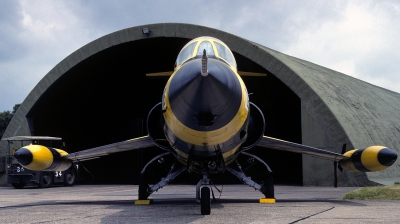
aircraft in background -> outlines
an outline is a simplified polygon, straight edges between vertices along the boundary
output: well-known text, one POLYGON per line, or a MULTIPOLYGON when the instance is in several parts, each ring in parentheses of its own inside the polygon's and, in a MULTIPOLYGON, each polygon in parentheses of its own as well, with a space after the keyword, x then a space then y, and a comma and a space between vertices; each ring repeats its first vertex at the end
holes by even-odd
POLYGON ((138 194, 139 202, 147 200, 150 194, 165 186, 180 174, 186 171, 202 174, 203 178, 198 183, 196 189, 196 199, 201 205, 201 214, 207 215, 211 213, 210 196, 210 175, 227 171, 233 174, 246 184, 260 191, 265 197, 262 201, 268 203, 275 203, 272 171, 266 163, 258 157, 245 151, 257 146, 269 149, 281 150, 310 155, 338 162, 346 170, 352 172, 365 172, 382 170, 392 165, 397 160, 397 154, 392 150, 383 146, 373 146, 363 149, 355 149, 341 154, 304 145, 264 136, 265 124, 264 115, 256 105, 250 102, 246 87, 238 73, 235 58, 227 45, 220 40, 212 37, 199 37, 186 44, 180 52, 177 58, 174 71, 170 77, 165 87, 161 102, 155 105, 148 114, 147 121, 148 135, 141 137, 81 151, 69 154, 63 151, 39 145, 31 145, 20 148, 14 155, 20 164, 31 170, 46 171, 58 171, 67 169, 73 161, 86 160, 96 158, 113 153, 156 146, 166 151, 148 162, 141 171, 138 194), (150 165, 157 162, 163 163, 165 157, 173 155, 174 161, 170 167, 167 175, 154 185, 150 185, 146 173, 150 165), (243 163, 238 158, 242 157, 251 165, 255 163, 262 164, 266 170, 261 181, 256 181, 246 175, 243 163))

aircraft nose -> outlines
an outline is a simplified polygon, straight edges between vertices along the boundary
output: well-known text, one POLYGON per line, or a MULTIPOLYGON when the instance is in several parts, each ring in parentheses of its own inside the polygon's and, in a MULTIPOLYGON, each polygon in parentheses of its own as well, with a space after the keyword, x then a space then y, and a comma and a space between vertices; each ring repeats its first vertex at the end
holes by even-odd
POLYGON ((20 164, 25 166, 30 164, 33 160, 33 156, 30 150, 29 150, 25 148, 19 148, 14 154, 14 156, 20 164))
POLYGON ((397 159, 397 154, 392 150, 388 148, 383 148, 385 149, 380 150, 378 154, 378 160, 380 164, 387 166, 391 166, 397 159))
POLYGON ((242 101, 242 90, 239 80, 235 74, 227 65, 222 62, 210 59, 208 65, 208 74, 205 76, 201 75, 201 65, 200 61, 196 61, 189 62, 178 71, 172 79, 170 83, 168 97, 170 103, 171 109, 178 120, 186 126, 194 130, 201 130, 206 129, 209 131, 216 130, 224 126, 233 119, 238 112, 242 101))

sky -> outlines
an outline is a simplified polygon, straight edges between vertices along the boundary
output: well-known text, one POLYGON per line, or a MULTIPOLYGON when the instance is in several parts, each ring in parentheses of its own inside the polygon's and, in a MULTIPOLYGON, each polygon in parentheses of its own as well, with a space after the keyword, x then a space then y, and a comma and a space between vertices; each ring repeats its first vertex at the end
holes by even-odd
POLYGON ((8 110, 12 111, 14 105, 22 102, 39 81, 58 63, 76 50, 88 43, 107 34, 126 28, 147 24, 173 22, 201 25, 221 30, 258 43, 272 49, 343 73, 373 84, 400 93, 400 0, 368 0, 356 1, 352 0, 274 1, 255 0, 251 1, 225 0, 214 1, 196 0, 157 1, 153 0, 121 0, 117 1, 89 0, 82 1, 74 0, 29 0, 21 1, 3 0, 0 9, 0 112, 8 110))

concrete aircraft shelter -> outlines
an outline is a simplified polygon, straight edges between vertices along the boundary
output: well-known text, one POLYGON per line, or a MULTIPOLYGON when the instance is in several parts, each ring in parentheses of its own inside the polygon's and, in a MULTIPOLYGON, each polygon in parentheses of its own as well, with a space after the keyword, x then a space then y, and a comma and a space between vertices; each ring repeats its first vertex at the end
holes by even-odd
MULTIPOLYGON (((148 112, 157 103, 161 101, 161 95, 168 77, 147 77, 147 73, 173 71, 176 57, 183 46, 191 39, 201 36, 212 36, 222 40, 231 48, 236 58, 239 71, 263 73, 268 75, 259 77, 243 77, 248 90, 252 94, 249 99, 260 107, 266 117, 266 126, 265 135, 333 151, 340 152, 343 144, 347 143, 347 149, 364 148, 373 145, 383 145, 400 152, 400 94, 373 85, 327 68, 281 53, 234 35, 214 29, 195 25, 172 23, 152 24, 129 28, 106 35, 82 47, 57 64, 36 86, 26 98, 13 118, 3 137, 34 135, 62 137, 67 144, 67 151, 72 152, 128 139, 146 134, 145 121, 148 112), (148 35, 142 33, 142 28, 147 28, 151 31, 148 35)), ((304 155, 259 148, 252 148, 251 152, 263 158, 273 170, 276 183, 306 185, 332 186, 334 181, 334 162, 304 155)), ((137 183, 139 173, 144 164, 162 150, 150 148, 135 151, 109 155, 96 160, 83 162, 84 167, 92 174, 81 168, 81 174, 84 182, 113 183, 137 183)), ((393 166, 384 171, 373 173, 358 173, 338 172, 339 186, 352 186, 371 185, 376 183, 389 184, 400 180, 399 159, 393 166)), ((0 161, 4 161, 7 145, 3 140, 0 144, 0 161)), ((176 182, 196 181, 193 176, 186 174, 176 182)), ((4 169, 0 168, 0 184, 5 184, 6 180, 4 169)), ((235 182, 235 178, 221 175, 225 182, 235 182)), ((155 171, 154 176, 161 176, 155 171)))

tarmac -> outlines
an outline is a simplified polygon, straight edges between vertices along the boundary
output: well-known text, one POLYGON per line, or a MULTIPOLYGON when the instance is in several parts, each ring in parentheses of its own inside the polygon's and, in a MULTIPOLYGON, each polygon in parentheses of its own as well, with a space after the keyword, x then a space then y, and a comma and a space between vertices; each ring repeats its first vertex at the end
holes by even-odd
POLYGON ((200 215, 200 205, 195 203, 195 185, 169 185, 149 196, 154 202, 150 205, 133 205, 137 197, 138 185, 76 185, 72 187, 55 186, 45 189, 34 187, 26 187, 22 189, 15 189, 11 187, 0 187, 0 223, 400 223, 400 201, 342 200, 342 195, 357 188, 345 187, 333 188, 321 187, 275 186, 275 196, 278 201, 274 204, 260 204, 259 199, 264 195, 245 185, 231 185, 217 186, 222 192, 221 194, 214 189, 216 201, 211 203, 211 215, 200 215))

